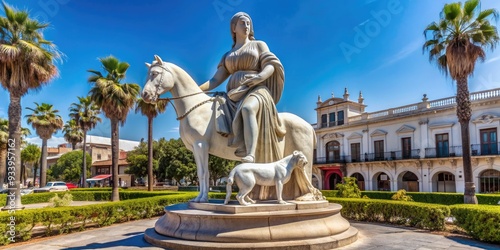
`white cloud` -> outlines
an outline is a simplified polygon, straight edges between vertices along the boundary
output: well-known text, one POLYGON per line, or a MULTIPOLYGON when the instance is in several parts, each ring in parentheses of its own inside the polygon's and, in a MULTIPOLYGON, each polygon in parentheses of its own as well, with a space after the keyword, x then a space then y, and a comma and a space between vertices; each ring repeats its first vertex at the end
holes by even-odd
POLYGON ((179 132, 179 127, 174 127, 172 128, 167 132, 172 133, 179 132))
MULTIPOLYGON (((56 147, 61 144, 65 144, 67 143, 64 137, 57 137, 53 136, 52 138, 47 141, 48 148, 49 147, 56 147)), ((25 140, 29 143, 35 144, 41 147, 42 143, 42 139, 38 137, 32 137, 30 138, 26 138, 25 140)))
POLYGON ((492 58, 486 61, 485 64, 486 64, 497 61, 498 60, 500 60, 500 56, 498 56, 493 58, 492 58))
POLYGON ((415 41, 409 44, 401 50, 395 55, 388 59, 380 66, 371 72, 377 71, 383 68, 393 64, 405 58, 415 51, 419 49, 421 46, 421 42, 419 39, 415 39, 415 41))

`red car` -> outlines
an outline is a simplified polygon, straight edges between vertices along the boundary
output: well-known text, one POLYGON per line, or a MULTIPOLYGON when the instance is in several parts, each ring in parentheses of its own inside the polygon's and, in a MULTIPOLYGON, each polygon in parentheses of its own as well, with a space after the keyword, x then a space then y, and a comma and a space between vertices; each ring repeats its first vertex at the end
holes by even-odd
POLYGON ((78 188, 78 186, 72 183, 66 183, 67 188, 69 189, 78 188))

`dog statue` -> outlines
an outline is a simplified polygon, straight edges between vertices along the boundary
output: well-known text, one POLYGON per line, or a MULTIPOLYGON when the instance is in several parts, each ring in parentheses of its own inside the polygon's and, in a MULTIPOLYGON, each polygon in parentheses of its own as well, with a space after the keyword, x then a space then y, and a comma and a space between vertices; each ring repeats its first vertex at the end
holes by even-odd
POLYGON ((279 204, 287 204, 282 198, 283 185, 287 183, 290 180, 293 170, 297 167, 303 168, 308 162, 306 156, 300 151, 294 151, 293 154, 286 157, 276 162, 270 163, 243 163, 238 165, 230 172, 227 183, 226 188, 227 195, 224 204, 229 202, 232 191, 232 184, 235 182, 239 189, 239 191, 236 198, 241 205, 248 205, 256 202, 247 196, 249 194, 256 184, 263 186, 276 186, 277 198, 279 204))

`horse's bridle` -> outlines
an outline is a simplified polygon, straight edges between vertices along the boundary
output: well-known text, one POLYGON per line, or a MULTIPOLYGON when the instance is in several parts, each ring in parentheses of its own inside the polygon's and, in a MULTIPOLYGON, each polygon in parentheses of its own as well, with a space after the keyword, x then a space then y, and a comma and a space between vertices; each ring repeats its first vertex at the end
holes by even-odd
MULTIPOLYGON (((162 81, 164 72, 161 72, 160 80, 159 81, 160 84, 156 85, 155 93, 157 97, 157 101, 166 101, 170 103, 173 107, 177 115, 177 111, 174 104, 172 100, 180 99, 204 93, 207 94, 217 94, 220 92, 204 92, 202 91, 182 96, 175 97, 169 98, 159 98, 160 94, 159 88, 162 81)), ((197 104, 182 115, 176 118, 177 120, 181 120, 187 116, 190 112, 204 104, 215 100, 215 97, 211 97, 211 98, 201 102, 197 104)), ((157 66, 168 72, 172 75, 172 72, 162 64, 157 63, 151 66, 150 69, 156 66, 157 66)))

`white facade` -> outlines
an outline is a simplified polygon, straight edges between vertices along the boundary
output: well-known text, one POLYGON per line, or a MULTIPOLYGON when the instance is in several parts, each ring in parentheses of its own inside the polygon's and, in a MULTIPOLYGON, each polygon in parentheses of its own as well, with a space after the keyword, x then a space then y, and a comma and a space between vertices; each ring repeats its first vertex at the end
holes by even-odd
MULTIPOLYGON (((357 102, 350 101, 346 89, 343 98, 331 98, 323 102, 318 97, 317 110, 318 121, 315 126, 317 137, 316 157, 314 161, 315 173, 321 172, 321 176, 317 176, 321 189, 333 189, 343 176, 357 176, 359 185, 365 190, 392 190, 405 189, 409 191, 438 192, 464 192, 464 181, 462 161, 461 128, 456 116, 456 108, 455 97, 429 101, 424 94, 422 102, 370 113, 364 112, 365 105, 361 93, 357 102)), ((476 185, 476 192, 498 192, 500 184, 500 162, 498 133, 500 129, 500 88, 470 94, 473 112, 470 124, 470 137, 472 157, 473 179, 476 185)))

